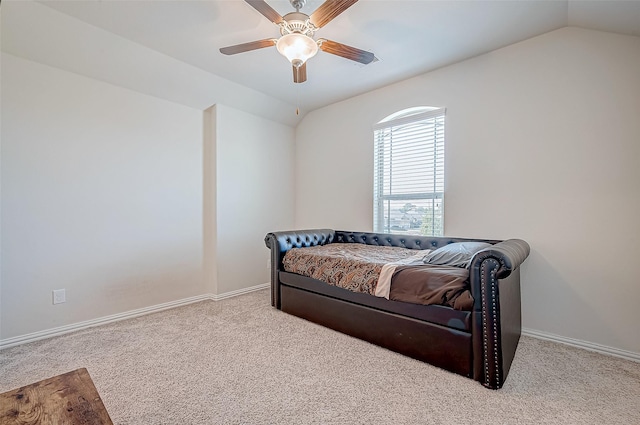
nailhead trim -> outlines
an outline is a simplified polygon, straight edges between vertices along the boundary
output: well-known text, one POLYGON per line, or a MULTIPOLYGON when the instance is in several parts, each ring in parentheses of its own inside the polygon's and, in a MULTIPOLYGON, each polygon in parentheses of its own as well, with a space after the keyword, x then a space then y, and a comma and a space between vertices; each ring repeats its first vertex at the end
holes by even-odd
MULTIPOLYGON (((487 298, 488 298, 486 281, 485 280, 487 263, 490 261, 498 265, 498 261, 492 259, 481 262, 481 287, 482 309, 483 337, 485 384, 486 386, 490 386, 489 369, 489 352, 488 329, 487 321, 488 319, 488 311, 487 298)), ((489 285, 491 293, 491 303, 492 307, 491 312, 493 321, 492 325, 493 337, 493 349, 495 372, 495 386, 498 387, 500 382, 499 371, 498 331, 496 293, 496 267, 492 267, 490 274, 490 280, 489 285)))

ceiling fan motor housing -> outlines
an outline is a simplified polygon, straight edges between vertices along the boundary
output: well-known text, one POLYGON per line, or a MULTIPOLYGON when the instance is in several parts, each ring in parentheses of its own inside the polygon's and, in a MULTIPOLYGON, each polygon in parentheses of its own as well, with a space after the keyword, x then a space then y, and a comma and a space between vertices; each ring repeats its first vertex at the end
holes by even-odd
POLYGON ((303 13, 299 12, 292 12, 287 14, 283 18, 284 21, 280 24, 280 29, 281 35, 284 35, 294 33, 298 33, 303 34, 312 38, 316 30, 315 26, 309 21, 309 16, 303 13))

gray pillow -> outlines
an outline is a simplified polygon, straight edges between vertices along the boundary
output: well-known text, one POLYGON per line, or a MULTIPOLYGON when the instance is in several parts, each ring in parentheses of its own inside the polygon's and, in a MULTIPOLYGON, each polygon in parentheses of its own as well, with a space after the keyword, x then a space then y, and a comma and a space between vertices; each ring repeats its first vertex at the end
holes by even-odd
POLYGON ((472 258, 475 253, 493 245, 483 242, 458 242, 454 243, 448 244, 426 255, 423 259, 424 264, 453 266, 458 267, 468 267, 472 258))

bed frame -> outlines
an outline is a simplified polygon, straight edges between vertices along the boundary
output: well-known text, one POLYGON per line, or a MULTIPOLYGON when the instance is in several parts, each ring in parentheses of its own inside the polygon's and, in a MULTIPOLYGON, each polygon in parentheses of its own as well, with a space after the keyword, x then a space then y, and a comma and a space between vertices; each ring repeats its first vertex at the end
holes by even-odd
POLYGON ((524 240, 512 239, 506 241, 338 231, 329 228, 268 233, 265 238, 265 245, 271 249, 271 303, 277 309, 327 327, 476 380, 491 389, 501 388, 509 372, 521 333, 520 278, 519 267, 529 254, 530 248, 524 240), (488 242, 494 246, 476 253, 470 265, 470 287, 474 302, 472 311, 459 311, 443 306, 410 304, 353 292, 307 277, 284 271, 282 261, 285 253, 295 247, 300 248, 333 243, 359 243, 384 246, 394 246, 415 249, 435 249, 447 244, 461 241, 475 241, 488 242))

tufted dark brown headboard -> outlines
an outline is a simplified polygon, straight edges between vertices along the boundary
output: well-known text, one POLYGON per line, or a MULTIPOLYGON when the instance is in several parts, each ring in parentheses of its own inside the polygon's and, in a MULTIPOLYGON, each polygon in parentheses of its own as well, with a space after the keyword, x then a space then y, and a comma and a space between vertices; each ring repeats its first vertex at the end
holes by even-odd
POLYGON ((362 232, 335 231, 335 238, 333 242, 340 243, 361 243, 370 245, 389 246, 401 247, 411 249, 436 249, 445 245, 456 242, 469 241, 477 241, 495 244, 501 241, 496 240, 485 240, 462 238, 438 237, 434 237, 414 235, 406 235, 362 232))

